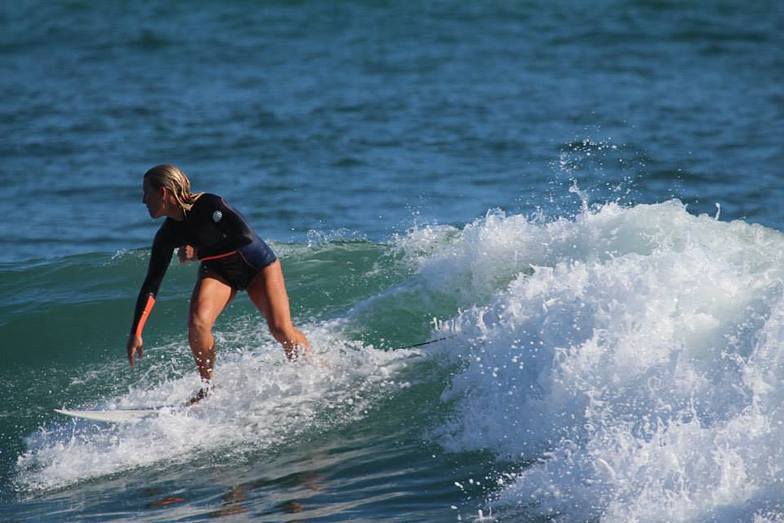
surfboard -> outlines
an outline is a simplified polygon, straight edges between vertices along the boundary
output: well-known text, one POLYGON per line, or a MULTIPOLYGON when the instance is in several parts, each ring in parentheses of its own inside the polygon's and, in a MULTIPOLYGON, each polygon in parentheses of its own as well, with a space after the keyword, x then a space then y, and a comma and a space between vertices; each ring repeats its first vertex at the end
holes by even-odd
POLYGON ((151 416, 157 415, 159 411, 156 409, 129 409, 107 410, 83 410, 53 409, 58 413, 68 416, 80 419, 111 423, 129 423, 138 421, 151 416))

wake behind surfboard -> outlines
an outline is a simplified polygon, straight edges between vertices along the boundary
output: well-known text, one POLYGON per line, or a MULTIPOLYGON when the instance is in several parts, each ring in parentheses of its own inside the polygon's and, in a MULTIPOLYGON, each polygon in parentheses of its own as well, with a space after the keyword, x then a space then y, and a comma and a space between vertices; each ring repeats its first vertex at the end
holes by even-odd
POLYGON ((58 413, 68 416, 80 419, 111 423, 132 423, 159 414, 160 409, 147 409, 87 410, 53 409, 58 413))

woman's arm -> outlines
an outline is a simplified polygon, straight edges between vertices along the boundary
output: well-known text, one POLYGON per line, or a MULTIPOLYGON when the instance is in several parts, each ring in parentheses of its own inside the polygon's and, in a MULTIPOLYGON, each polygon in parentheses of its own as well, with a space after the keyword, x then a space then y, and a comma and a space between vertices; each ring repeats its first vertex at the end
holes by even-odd
POLYGON ((146 277, 141 287, 136 303, 131 329, 126 347, 130 366, 134 367, 134 355, 141 359, 143 355, 143 346, 142 331, 154 305, 159 288, 173 255, 174 246, 166 239, 165 224, 158 232, 153 243, 151 256, 146 277))

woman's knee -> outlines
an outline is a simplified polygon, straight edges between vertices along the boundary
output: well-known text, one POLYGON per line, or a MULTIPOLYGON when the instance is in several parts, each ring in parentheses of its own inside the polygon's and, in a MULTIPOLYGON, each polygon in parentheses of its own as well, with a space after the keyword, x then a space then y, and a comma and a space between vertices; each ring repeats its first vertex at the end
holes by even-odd
POLYGON ((210 334, 214 323, 210 318, 197 312, 193 312, 189 317, 188 326, 189 339, 194 340, 200 339, 210 334))

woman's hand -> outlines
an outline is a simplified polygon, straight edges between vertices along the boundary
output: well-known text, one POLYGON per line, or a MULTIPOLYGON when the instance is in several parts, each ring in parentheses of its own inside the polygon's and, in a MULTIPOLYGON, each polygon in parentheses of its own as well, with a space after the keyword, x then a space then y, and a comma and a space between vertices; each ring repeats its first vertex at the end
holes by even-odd
POLYGON ((196 252, 193 246, 189 245, 184 246, 179 248, 178 253, 179 263, 183 264, 187 262, 197 260, 196 252))
POLYGON ((136 336, 135 334, 131 334, 128 339, 127 344, 127 353, 129 361, 131 368, 135 367, 134 366, 134 356, 138 356, 138 359, 142 359, 143 355, 143 341, 141 336, 136 336))

